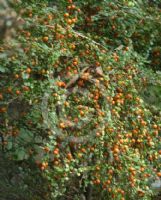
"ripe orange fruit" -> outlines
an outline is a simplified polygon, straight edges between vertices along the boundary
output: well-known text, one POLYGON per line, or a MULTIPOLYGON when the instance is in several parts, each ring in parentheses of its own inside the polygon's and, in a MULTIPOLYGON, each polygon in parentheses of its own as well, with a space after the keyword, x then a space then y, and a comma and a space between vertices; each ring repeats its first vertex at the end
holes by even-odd
POLYGON ((78 61, 74 61, 73 64, 75 66, 79 65, 78 64, 78 61))
POLYGON ((64 16, 65 18, 69 17, 69 13, 65 13, 64 16))
POLYGON ((23 86, 23 90, 25 91, 29 91, 31 89, 27 86, 23 86))
POLYGON ((41 170, 45 170, 48 166, 48 162, 43 162, 41 165, 41 170))
POLYGON ((115 153, 119 153, 121 151, 117 148, 114 148, 113 152, 115 153))
POLYGON ((83 80, 79 80, 78 83, 78 84, 80 87, 84 86, 84 81, 83 80))
POLYGON ((108 179, 106 182, 107 185, 110 185, 111 183, 110 179, 109 181, 108 179))
POLYGON ((0 113, 5 113, 7 110, 7 108, 3 107, 1 108, 0 109, 0 113))
POLYGON ((67 22, 67 24, 71 25, 73 23, 71 19, 68 19, 67 22))
POLYGON ((71 10, 71 6, 68 6, 67 9, 70 10, 71 10))
POLYGON ((82 153, 86 153, 86 152, 85 148, 82 148, 81 151, 82 153))
POLYGON ((161 172, 158 172, 157 175, 159 177, 161 177, 161 172))
POLYGON ((99 137, 101 136, 101 133, 100 132, 96 132, 96 136, 99 137))
POLYGON ((26 37, 30 37, 31 35, 31 33, 30 32, 26 32, 26 37))
POLYGON ((77 7, 74 5, 75 4, 71 5, 71 9, 75 9, 77 7))
POLYGON ((69 102, 65 101, 64 104, 67 108, 69 106, 69 102))
POLYGON ((132 99, 133 98, 131 94, 128 94, 124 97, 127 99, 132 99))
POLYGON ((158 136, 158 132, 159 134, 158 130, 156 130, 153 132, 155 136, 158 136))
POLYGON ((72 21, 74 23, 78 22, 77 21, 77 18, 73 18, 72 21))
POLYGON ((32 13, 29 13, 29 17, 31 18, 33 16, 32 13))
POLYGON ((80 113, 81 116, 84 116, 85 115, 84 111, 81 110, 80 113))
POLYGON ((56 83, 57 85, 57 86, 61 87, 65 87, 66 85, 64 82, 60 81, 56 83))
POLYGON ((96 183, 97 185, 101 183, 100 179, 96 179, 95 181, 95 185, 96 183))
POLYGON ((0 100, 4 99, 3 98, 3 96, 0 92, 0 100))
POLYGON ((65 124, 63 122, 59 124, 59 127, 63 129, 65 128, 65 124))
POLYGON ((57 147, 53 152, 53 154, 58 155, 59 153, 59 149, 57 147))
POLYGON ((67 154, 67 159, 70 160, 72 159, 72 154, 70 153, 67 154))
POLYGON ((110 170, 109 168, 108 173, 112 175, 113 174, 113 170, 111 168, 110 170))
POLYGON ((49 14, 48 17, 49 20, 52 20, 53 18, 51 14, 49 14))
POLYGON ((136 170, 132 167, 130 167, 129 170, 131 172, 135 171, 136 170))
POLYGON ((16 94, 19 95, 21 94, 21 91, 20 90, 16 90, 16 94))
POLYGON ((49 40, 48 36, 44 36, 43 39, 44 42, 47 42, 49 40))
POLYGON ((31 68, 27 68, 26 71, 26 73, 29 73, 27 74, 31 73, 32 69, 31 71, 31 68))
POLYGON ((147 123, 143 120, 140 121, 142 122, 140 122, 142 126, 146 126, 147 123))
POLYGON ((17 74, 15 74, 15 78, 18 79, 19 77, 19 75, 17 74))
POLYGON ((100 167, 98 166, 96 166, 96 170, 99 171, 100 171, 100 167))
POLYGON ((155 123, 152 127, 155 129, 159 128, 158 127, 155 123))
POLYGON ((52 163, 55 165, 59 165, 59 160, 58 162, 57 160, 52 163))
POLYGON ((100 64, 97 60, 95 63, 96 67, 99 67, 100 65, 100 64))

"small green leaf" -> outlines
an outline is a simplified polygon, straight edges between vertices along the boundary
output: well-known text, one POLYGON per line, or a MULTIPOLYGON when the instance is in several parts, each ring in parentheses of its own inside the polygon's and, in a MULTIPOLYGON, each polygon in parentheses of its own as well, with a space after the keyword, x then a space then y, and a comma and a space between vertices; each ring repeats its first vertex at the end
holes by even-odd
POLYGON ((2 73, 6 72, 6 69, 2 66, 0 66, 0 72, 2 73))

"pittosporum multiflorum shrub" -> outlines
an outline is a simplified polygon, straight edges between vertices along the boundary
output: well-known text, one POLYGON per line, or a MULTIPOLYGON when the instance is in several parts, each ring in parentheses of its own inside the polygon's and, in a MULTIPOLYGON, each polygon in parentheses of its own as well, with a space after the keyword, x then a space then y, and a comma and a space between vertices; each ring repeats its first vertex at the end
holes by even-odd
MULTIPOLYGON (((159 67, 159 59, 160 51, 157 45, 159 38, 160 9, 156 6, 145 8, 140 1, 89 1, 89 2, 68 0, 59 2, 33 1, 17 1, 12 5, 17 13, 17 21, 21 23, 16 28, 16 35, 11 39, 1 41, 0 82, 0 110, 1 144, 4 157, 19 166, 24 191, 31 193, 27 200, 44 199, 72 199, 76 200, 83 199, 112 199, 116 200, 151 199, 153 194, 151 184, 154 180, 158 180, 161 175, 160 168, 160 115, 159 108, 147 100, 152 97, 147 95, 150 90, 149 85, 157 88, 156 95, 159 95, 160 83, 159 79, 160 75, 146 68, 150 65, 153 70, 152 63, 159 67), (40 187, 34 187, 35 180, 41 180, 38 184, 43 185, 44 190, 39 193, 40 187)), ((13 180, 14 184, 19 180, 13 180)), ((145 5, 150 5, 145 1, 145 5)))

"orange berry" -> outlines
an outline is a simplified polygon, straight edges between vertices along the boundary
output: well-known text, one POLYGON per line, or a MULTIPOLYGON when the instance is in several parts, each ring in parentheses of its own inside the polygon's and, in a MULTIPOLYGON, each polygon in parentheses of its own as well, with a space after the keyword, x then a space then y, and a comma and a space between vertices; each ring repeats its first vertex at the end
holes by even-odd
POLYGON ((67 9, 70 10, 71 10, 71 6, 68 6, 67 9))
POLYGON ((77 18, 73 18, 72 21, 74 23, 78 22, 77 21, 77 18))
POLYGON ((71 9, 75 9, 77 7, 74 5, 75 4, 71 5, 71 9))
POLYGON ((70 160, 72 159, 72 154, 70 153, 67 154, 67 159, 70 160))
POLYGON ((142 126, 146 126, 147 123, 143 120, 140 121, 142 122, 140 122, 142 126))
POLYGON ((3 96, 0 92, 0 100, 4 99, 3 98, 3 96))
POLYGON ((27 74, 31 73, 32 69, 31 71, 31 68, 27 68, 26 71, 26 73, 29 73, 27 74))
POLYGON ((86 153, 86 152, 85 148, 82 148, 81 151, 82 153, 86 153))
POLYGON ((75 66, 79 65, 78 64, 78 61, 74 61, 73 64, 75 66))
POLYGON ((121 151, 117 148, 114 148, 113 152, 115 153, 119 153, 121 151))
POLYGON ((98 62, 95 62, 96 67, 99 67, 100 65, 101 64, 97 61, 98 62))
POLYGON ((74 122, 77 123, 78 123, 79 119, 78 118, 74 118, 74 122))
POLYGON ((59 124, 59 127, 63 129, 65 128, 65 124, 63 122, 59 124))
POLYGON ((30 37, 31 35, 31 33, 30 32, 26 32, 26 37, 30 37))
POLYGON ((3 107, 1 108, 0 109, 0 113, 5 113, 7 110, 7 108, 3 107))
POLYGON ((67 24, 71 25, 73 23, 71 19, 68 19, 67 22, 67 24))
POLYGON ((83 116, 85 115, 84 111, 80 111, 80 115, 83 116))
POLYGON ((59 153, 59 149, 57 147, 53 152, 53 154, 58 155, 59 153))
POLYGON ((69 102, 65 101, 64 104, 64 105, 68 107, 69 106, 69 102))
POLYGON ((155 123, 152 127, 155 129, 159 128, 158 127, 155 123))
POLYGON ((18 79, 19 77, 19 75, 17 74, 15 74, 15 78, 18 79))
POLYGON ((61 87, 65 87, 66 85, 64 82, 60 81, 58 83, 57 81, 57 86, 61 87))
POLYGON ((106 182, 107 185, 110 185, 111 183, 110 179, 109 181, 108 179, 106 182))
POLYGON ((69 13, 65 13, 64 16, 65 18, 69 17, 69 13))
POLYGON ((109 169, 108 173, 111 174, 113 174, 113 170, 111 169, 109 169))
POLYGON ((98 166, 96 166, 96 170, 99 171, 100 171, 100 167, 98 166))
POLYGON ((79 80, 78 83, 78 84, 80 87, 84 86, 84 84, 83 80, 79 80))
POLYGON ((158 172, 157 175, 159 177, 161 177, 161 172, 158 172))
POLYGON ((99 137, 101 136, 101 133, 100 132, 96 132, 96 136, 99 137))
POLYGON ((47 42, 49 40, 48 36, 44 36, 43 39, 44 42, 47 42))
POLYGON ((51 14, 49 14, 48 17, 49 20, 52 20, 53 18, 51 14))
POLYGON ((95 183, 98 184, 102 183, 101 182, 100 179, 97 179, 95 183))
POLYGON ((31 89, 27 86, 23 86, 23 90, 25 91, 29 91, 31 89))
POLYGON ((124 97, 127 99, 132 99, 133 98, 131 94, 128 94, 124 97))
POLYGON ((21 94, 21 91, 20 90, 16 90, 16 94, 19 95, 21 94))

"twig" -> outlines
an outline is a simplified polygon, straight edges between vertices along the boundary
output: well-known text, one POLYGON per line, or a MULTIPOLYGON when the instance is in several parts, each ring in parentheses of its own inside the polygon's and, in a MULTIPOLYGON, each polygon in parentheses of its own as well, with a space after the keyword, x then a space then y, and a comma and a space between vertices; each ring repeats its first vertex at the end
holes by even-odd
POLYGON ((108 51, 108 49, 106 47, 99 43, 84 35, 83 34, 76 31, 72 30, 73 33, 77 35, 90 41, 95 45, 99 46, 108 51))
POLYGON ((66 88, 68 88, 76 82, 81 76, 89 67, 85 67, 80 73, 79 75, 75 75, 69 82, 66 86, 66 88))

